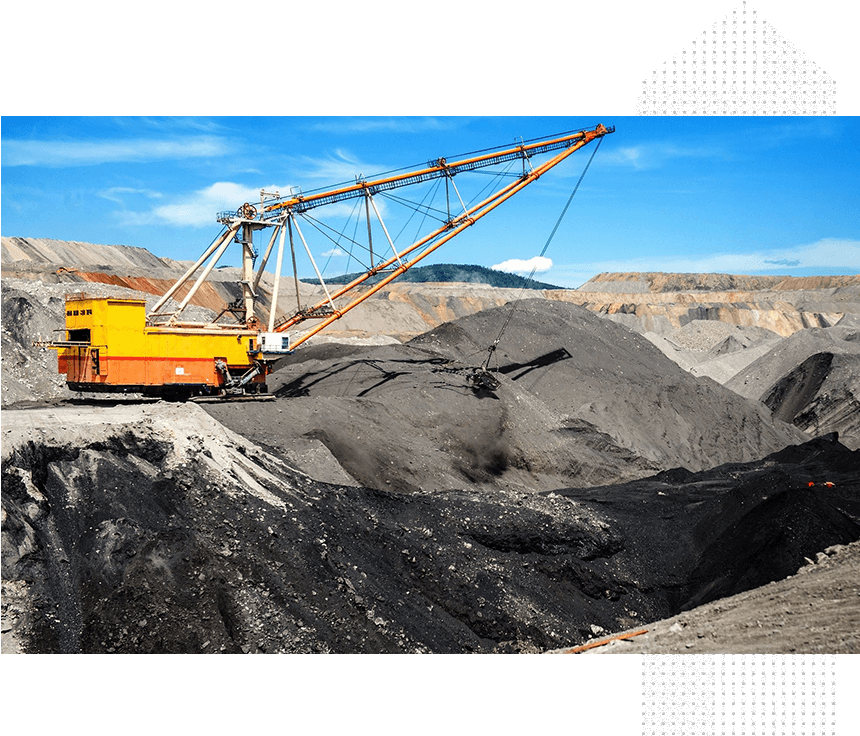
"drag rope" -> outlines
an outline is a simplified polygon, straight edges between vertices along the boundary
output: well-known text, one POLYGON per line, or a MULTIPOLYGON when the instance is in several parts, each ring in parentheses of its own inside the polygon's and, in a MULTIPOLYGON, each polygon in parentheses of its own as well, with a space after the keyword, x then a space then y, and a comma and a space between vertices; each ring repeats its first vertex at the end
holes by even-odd
MULTIPOLYGON (((535 275, 538 264, 537 259, 530 274, 513 304, 496 339, 488 349, 488 354, 483 366, 484 371, 489 370, 492 357, 525 292, 535 275)), ((539 258, 544 256, 558 229, 593 160, 604 138, 600 137, 574 188, 556 222, 541 252, 539 258)))

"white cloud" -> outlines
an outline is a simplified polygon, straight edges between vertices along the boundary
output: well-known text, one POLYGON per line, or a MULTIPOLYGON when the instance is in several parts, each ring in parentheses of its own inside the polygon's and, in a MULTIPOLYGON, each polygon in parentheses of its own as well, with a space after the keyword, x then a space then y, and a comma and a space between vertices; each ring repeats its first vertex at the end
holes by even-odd
POLYGON ((724 158, 728 155, 719 149, 706 147, 685 147, 663 143, 652 143, 633 146, 623 146, 615 147, 601 153, 600 158, 602 163, 628 167, 638 170, 658 168, 671 159, 682 158, 724 158))
POLYGON ((349 255, 339 247, 336 247, 322 253, 321 252, 321 257, 344 257, 349 255))
MULTIPOLYGON (((169 204, 159 206, 153 209, 152 214, 155 218, 177 225, 199 227, 214 225, 218 211, 234 211, 244 202, 259 203, 260 187, 249 187, 231 182, 217 182, 169 204)), ((287 191, 287 187, 267 186, 266 191, 287 191)))
POLYGON ((791 247, 747 252, 714 254, 697 258, 685 258, 669 257, 662 260, 662 264, 675 271, 729 273, 766 272, 783 273, 793 269, 810 268, 826 269, 831 268, 856 268, 860 261, 860 241, 855 241, 829 238, 820 240, 814 243, 791 247))
POLYGON ((396 133, 422 133, 428 131, 442 131, 456 128, 462 125, 462 119, 448 120, 440 120, 432 117, 418 118, 393 117, 387 118, 353 118, 343 117, 317 123, 312 128, 317 130, 341 134, 350 133, 358 133, 386 131, 396 133))
POLYGON ((537 256, 527 260, 519 259, 510 259, 498 264, 491 266, 491 269, 513 273, 531 273, 533 269, 537 273, 542 273, 548 271, 553 267, 553 263, 551 259, 543 256, 537 256))
MULTIPOLYGON (((251 187, 234 182, 217 182, 209 186, 185 195, 178 195, 173 197, 149 190, 117 187, 101 191, 100 196, 123 205, 123 196, 142 195, 153 199, 170 200, 145 212, 126 210, 116 211, 113 215, 126 225, 149 224, 160 221, 179 226, 202 227, 215 225, 218 212, 229 211, 234 213, 241 204, 248 202, 259 208, 260 192, 261 187, 251 187)), ((310 210, 308 216, 326 223, 341 218, 348 218, 356 213, 356 204, 352 201, 345 201, 310 210)), ((282 197, 288 197, 291 190, 298 191, 288 186, 267 185, 261 188, 268 192, 280 192, 282 197)), ((384 219, 386 213, 386 201, 376 197, 377 207, 384 219)))
POLYGON ((183 138, 159 140, 139 139, 90 141, 56 140, 4 140, 3 145, 3 166, 37 166, 58 167, 85 166, 121 162, 137 162, 217 156, 224 155, 230 151, 224 139, 214 136, 203 135, 183 138))

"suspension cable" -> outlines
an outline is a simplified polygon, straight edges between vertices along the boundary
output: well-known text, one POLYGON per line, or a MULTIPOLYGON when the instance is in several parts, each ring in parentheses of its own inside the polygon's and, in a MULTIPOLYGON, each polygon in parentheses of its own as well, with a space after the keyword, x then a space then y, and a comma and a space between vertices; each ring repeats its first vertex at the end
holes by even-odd
MULTIPOLYGON (((523 285, 518 296, 514 301, 497 337, 488 349, 488 355, 482 367, 485 371, 489 370, 490 363, 493 355, 522 298, 525 291, 532 281, 538 266, 536 261, 529 276, 523 285)), ((600 137, 590 157, 551 232, 540 254, 539 258, 544 256, 558 229, 593 160, 604 138, 600 137)))

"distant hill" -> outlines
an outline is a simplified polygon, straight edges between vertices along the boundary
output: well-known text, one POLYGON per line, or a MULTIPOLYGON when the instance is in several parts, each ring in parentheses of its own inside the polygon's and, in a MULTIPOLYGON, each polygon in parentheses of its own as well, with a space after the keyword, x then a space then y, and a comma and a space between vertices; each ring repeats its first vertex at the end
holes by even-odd
MULTIPOLYGON (((526 288, 538 290, 550 289, 554 290, 564 288, 557 286, 532 280, 513 274, 475 265, 449 264, 436 264, 420 267, 415 267, 398 277, 397 281, 418 283, 437 282, 451 282, 478 283, 501 288, 526 288)), ((347 284, 362 274, 353 273, 325 279, 326 283, 337 284, 347 284)), ((366 282, 372 284, 382 279, 384 275, 377 274, 366 282)), ((319 283, 316 278, 306 278, 301 281, 313 284, 319 283)))

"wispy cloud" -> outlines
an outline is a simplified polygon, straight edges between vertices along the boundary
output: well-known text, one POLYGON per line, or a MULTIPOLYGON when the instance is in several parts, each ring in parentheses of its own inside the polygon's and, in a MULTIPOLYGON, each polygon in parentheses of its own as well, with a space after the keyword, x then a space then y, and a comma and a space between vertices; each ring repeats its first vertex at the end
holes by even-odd
POLYGON ((617 147, 601 153, 601 163, 632 168, 638 170, 659 168, 672 160, 680 158, 723 158, 728 155, 719 148, 705 147, 686 147, 663 143, 645 143, 638 145, 617 147))
MULTIPOLYGON (((216 182, 210 186, 179 198, 169 204, 157 206, 151 212, 152 218, 175 225, 197 227, 212 226, 216 220, 216 216, 219 211, 234 210, 244 202, 259 202, 260 187, 250 187, 232 182, 216 182)), ((266 186, 265 191, 288 191, 288 187, 266 186)))
POLYGON ((389 132, 402 133, 425 133, 429 131, 442 131, 454 129, 464 124, 462 119, 440 120, 434 117, 416 118, 395 117, 377 118, 361 118, 341 117, 318 122, 311 126, 314 130, 340 134, 389 132))
POLYGON ((181 138, 156 140, 141 138, 117 140, 86 141, 64 140, 3 140, 3 166, 41 166, 59 168, 77 166, 87 166, 121 162, 125 163, 183 159, 226 155, 229 151, 227 140, 216 136, 201 135, 181 138))
POLYGON ((741 135, 745 142, 751 142, 768 147, 797 144, 801 140, 810 139, 831 138, 839 135, 843 128, 842 122, 837 119, 822 117, 815 118, 775 119, 767 127, 757 126, 753 127, 747 132, 741 135))
POLYGON ((322 186, 354 182, 359 175, 369 177, 392 167, 362 161, 345 149, 337 149, 332 153, 319 157, 302 156, 290 159, 290 172, 293 177, 300 180, 318 183, 322 186))
POLYGON ((151 199, 160 199, 163 195, 155 190, 126 187, 112 187, 107 189, 99 191, 98 196, 113 202, 124 205, 129 197, 141 196, 151 199))

